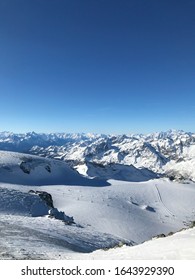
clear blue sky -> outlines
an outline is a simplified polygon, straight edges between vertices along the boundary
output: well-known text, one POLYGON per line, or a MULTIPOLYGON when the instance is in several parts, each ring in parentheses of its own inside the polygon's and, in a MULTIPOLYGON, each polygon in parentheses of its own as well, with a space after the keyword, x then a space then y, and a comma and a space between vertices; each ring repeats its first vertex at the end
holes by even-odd
POLYGON ((17 132, 25 132, 33 130, 37 132, 93 132, 112 133, 149 132, 165 130, 172 128, 194 131, 195 117, 195 0, 38 0, 0 0, 0 131, 6 130, 17 132))

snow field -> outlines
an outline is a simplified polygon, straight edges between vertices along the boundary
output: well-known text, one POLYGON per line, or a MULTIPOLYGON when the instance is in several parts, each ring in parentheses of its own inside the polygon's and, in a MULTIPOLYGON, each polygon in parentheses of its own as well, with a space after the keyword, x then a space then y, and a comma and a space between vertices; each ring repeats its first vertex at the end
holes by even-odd
POLYGON ((50 259, 107 258, 191 258, 195 257, 192 247, 194 243, 194 229, 182 232, 166 238, 145 242, 160 234, 168 234, 189 226, 191 222, 195 220, 195 183, 185 184, 171 182, 167 179, 154 179, 142 182, 132 182, 116 180, 101 180, 85 178, 69 167, 64 163, 31 156, 14 153, 1 152, 0 163, 0 228, 1 232, 0 239, 0 259, 50 259), (60 211, 64 211, 66 215, 74 217, 75 224, 67 225, 62 221, 48 217, 48 208, 38 195, 29 194, 29 190, 38 191, 45 191, 52 195, 54 206, 60 211), (92 252, 99 249, 107 249, 113 247, 122 247, 114 250, 92 252), (28 173, 21 169, 21 162, 25 162, 28 173), (44 168, 50 166, 50 172, 44 168), (131 245, 126 248, 123 244, 131 245), (13 184, 15 178, 17 183, 13 184), (164 246, 161 242, 165 242, 164 246))

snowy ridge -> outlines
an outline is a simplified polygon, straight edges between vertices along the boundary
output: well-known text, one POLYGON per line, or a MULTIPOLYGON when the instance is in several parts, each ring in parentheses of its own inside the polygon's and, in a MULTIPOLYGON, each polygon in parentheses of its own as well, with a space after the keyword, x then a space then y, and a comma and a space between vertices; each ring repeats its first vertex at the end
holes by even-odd
POLYGON ((181 231, 165 238, 157 238, 134 247, 130 247, 124 246, 120 248, 111 249, 107 251, 98 250, 92 253, 85 255, 81 255, 83 254, 77 255, 79 259, 86 259, 99 260, 103 259, 114 260, 148 260, 195 260, 195 228, 185 230, 181 231))
POLYGON ((76 171, 68 166, 65 162, 53 160, 31 155, 13 152, 0 151, 0 182, 16 184, 29 185, 41 185, 66 184, 70 185, 95 186, 105 186, 109 184, 104 180, 90 179, 86 178, 81 175, 76 171))
POLYGON ((125 165, 114 163, 112 163, 105 165, 95 163, 91 162, 93 163, 88 162, 88 163, 76 165, 75 168, 79 173, 84 175, 88 177, 95 178, 95 177, 100 178, 107 180, 113 179, 115 180, 130 181, 137 182, 146 181, 160 177, 155 173, 153 171, 149 170, 146 168, 136 168, 132 165, 125 165))

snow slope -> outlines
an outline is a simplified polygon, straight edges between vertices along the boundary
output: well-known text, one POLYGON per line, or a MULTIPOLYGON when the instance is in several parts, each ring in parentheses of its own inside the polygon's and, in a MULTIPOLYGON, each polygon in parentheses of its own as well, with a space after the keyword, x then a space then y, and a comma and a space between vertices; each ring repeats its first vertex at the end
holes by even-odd
MULTIPOLYGON (((183 184, 160 178, 134 182, 128 182, 132 178, 125 177, 121 182, 117 177, 110 179, 109 170, 105 169, 105 176, 103 180, 91 179, 82 176, 63 162, 29 155, 4 151, 0 153, 0 259, 60 259, 66 258, 75 259, 88 257, 87 253, 100 249, 120 246, 125 243, 130 246, 135 245, 132 250, 140 249, 137 245, 159 234, 168 234, 189 226, 191 222, 195 220, 195 183, 183 184), (52 195, 54 207, 63 212, 69 217, 74 217, 74 224, 68 225, 62 221, 48 216, 48 205, 30 190, 47 192, 52 195)), ((123 247, 119 249, 118 256, 122 258, 122 251, 132 249, 123 247)), ((108 257, 104 250, 100 258, 108 257)), ((96 255, 89 255, 92 256, 96 259, 96 255)), ((127 176, 126 171, 123 175, 127 176)))
POLYGON ((65 162, 38 157, 36 156, 19 153, 14 152, 0 151, 0 181, 7 183, 29 185, 43 185, 60 184, 79 185, 86 186, 84 185, 97 186, 105 186, 109 184, 104 180, 91 179, 85 178, 77 172, 68 166, 65 162))
MULTIPOLYGON (((129 183, 117 181, 112 181, 110 186, 104 188, 75 186, 44 186, 40 187, 36 186, 32 188, 51 192, 55 207, 69 215, 73 216, 76 224, 68 226, 61 221, 49 218, 47 215, 36 217, 27 214, 23 211, 18 211, 15 203, 8 196, 4 196, 6 200, 12 204, 12 212, 6 208, 2 212, 3 205, 0 211, 0 226, 1 230, 0 245, 0 258, 13 259, 56 259, 119 258, 144 258, 148 259, 153 258, 195 258, 193 254, 194 234, 190 235, 190 239, 181 245, 181 238, 173 242, 167 243, 159 252, 159 247, 164 244, 154 242, 137 245, 159 234, 173 232, 189 225, 191 221, 195 218, 194 200, 195 196, 195 184, 186 185, 168 182, 163 180, 155 180, 150 182, 138 183, 129 183), (124 247, 110 251, 99 251, 89 255, 85 254, 101 248, 107 248, 119 246, 126 243, 130 245, 135 245, 131 252, 131 247, 124 247), (179 246, 175 252, 176 245, 181 246, 181 252, 179 246), (138 246, 145 246, 142 255, 142 247, 138 246), (151 250, 149 255, 147 255, 148 250, 151 250), (183 245, 187 243, 186 248, 183 245), (186 254, 189 249, 189 255, 186 254)), ((30 187, 17 185, 1 184, 1 188, 5 193, 5 189, 18 193, 27 191, 30 187)))
POLYGON ((74 167, 79 173, 84 175, 88 177, 95 178, 93 177, 105 179, 107 180, 112 179, 126 181, 131 181, 136 182, 147 181, 151 179, 157 178, 160 176, 159 175, 151 171, 146 168, 136 168, 132 165, 125 165, 112 163, 107 165, 98 164, 94 163, 87 163, 83 164, 80 164, 74 167))
POLYGON ((78 259, 82 259, 89 260, 87 259, 98 260, 106 259, 109 260, 129 260, 127 259, 134 260, 195 260, 195 227, 190 229, 184 230, 174 234, 174 235, 163 238, 153 239, 142 244, 132 247, 124 246, 121 248, 116 248, 108 250, 98 250, 92 253, 83 255, 84 254, 77 255, 78 259))
POLYGON ((52 187, 42 187, 41 189, 47 191, 52 194, 56 207, 70 215, 74 216, 75 221, 78 221, 81 225, 90 227, 93 229, 115 235, 128 240, 140 243, 162 233, 167 234, 171 231, 175 232, 183 227, 195 218, 195 208, 194 204, 195 194, 195 184, 184 184, 171 183, 166 180, 155 180, 139 183, 132 183, 120 181, 110 180, 110 186, 101 189, 97 187, 92 188, 88 187, 83 188, 75 186, 74 188, 58 186, 58 191, 52 187), (63 196, 61 195, 63 191, 63 196))

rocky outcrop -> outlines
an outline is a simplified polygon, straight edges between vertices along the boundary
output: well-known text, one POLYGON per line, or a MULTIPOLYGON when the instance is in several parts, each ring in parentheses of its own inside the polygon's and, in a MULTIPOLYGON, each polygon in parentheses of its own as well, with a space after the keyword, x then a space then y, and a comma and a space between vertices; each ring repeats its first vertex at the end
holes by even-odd
POLYGON ((65 214, 64 212, 60 211, 56 208, 53 208, 48 211, 49 217, 61 220, 65 222, 66 224, 70 224, 69 225, 74 223, 74 221, 73 217, 70 217, 66 215, 65 214))
POLYGON ((54 207, 52 196, 48 192, 42 191, 38 191, 30 190, 29 193, 31 194, 38 195, 45 203, 48 207, 48 214, 50 218, 54 218, 60 220, 61 220, 65 223, 69 225, 74 223, 74 221, 73 217, 70 217, 66 215, 63 211, 59 211, 58 209, 54 207))
POLYGON ((53 201, 51 194, 48 193, 44 191, 38 191, 30 190, 29 193, 38 195, 46 204, 48 207, 53 208, 54 208, 53 201))
POLYGON ((27 162, 23 161, 22 161, 20 165, 21 170, 25 173, 28 174, 30 174, 31 169, 30 168, 30 167, 27 162))

